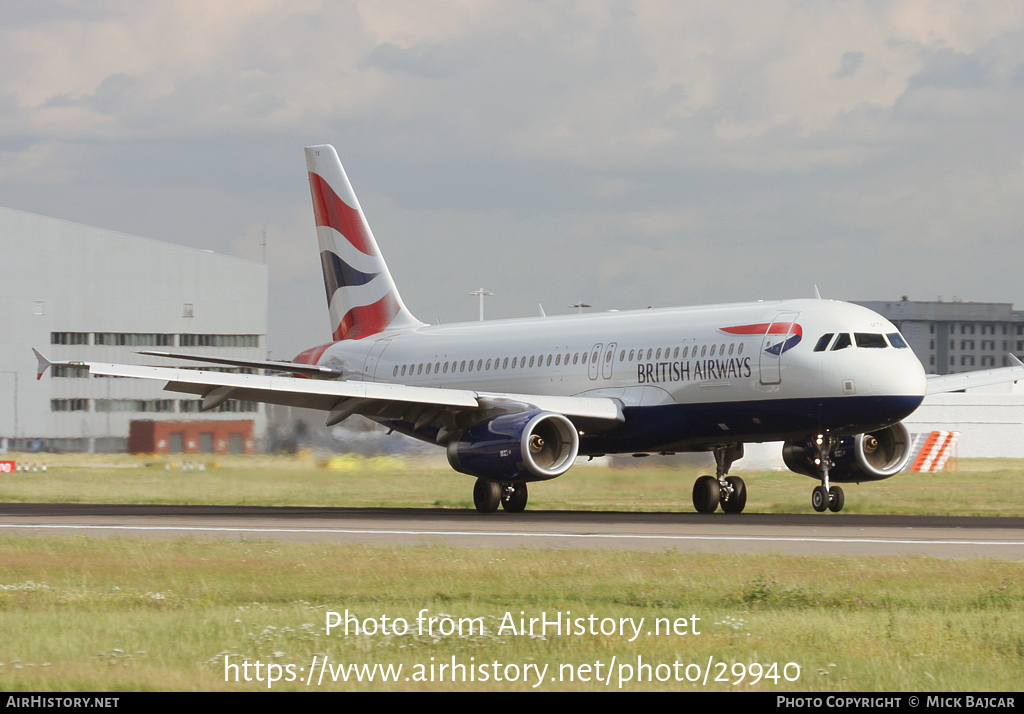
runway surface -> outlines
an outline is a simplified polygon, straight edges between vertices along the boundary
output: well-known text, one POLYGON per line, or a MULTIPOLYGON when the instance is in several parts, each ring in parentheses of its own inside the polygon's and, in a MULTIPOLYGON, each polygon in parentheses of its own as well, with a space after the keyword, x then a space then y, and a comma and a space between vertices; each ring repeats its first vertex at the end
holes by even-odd
POLYGON ((0 533, 7 535, 64 535, 254 539, 302 542, 333 542, 390 545, 448 544, 453 546, 522 547, 565 549, 607 548, 633 550, 858 555, 920 555, 961 558, 968 557, 1024 558, 1024 518, 897 516, 827 514, 725 514, 552 511, 480 514, 473 510, 425 509, 55 504, 0 504, 0 533))

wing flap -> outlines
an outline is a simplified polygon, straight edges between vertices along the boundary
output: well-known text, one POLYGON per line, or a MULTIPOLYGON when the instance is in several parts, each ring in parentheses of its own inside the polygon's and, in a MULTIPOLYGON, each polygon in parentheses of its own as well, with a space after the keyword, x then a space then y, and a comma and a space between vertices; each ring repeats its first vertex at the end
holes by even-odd
POLYGON ((624 417, 621 403, 617 400, 604 397, 585 397, 518 394, 502 394, 481 392, 477 394, 483 400, 493 400, 499 406, 502 400, 519 403, 526 407, 533 407, 562 414, 571 418, 575 417, 624 422, 624 417))

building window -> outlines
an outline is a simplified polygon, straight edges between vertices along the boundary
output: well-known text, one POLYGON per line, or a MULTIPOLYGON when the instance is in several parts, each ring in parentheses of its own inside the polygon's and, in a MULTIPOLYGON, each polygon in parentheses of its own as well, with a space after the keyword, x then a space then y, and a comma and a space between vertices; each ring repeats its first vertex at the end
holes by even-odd
POLYGON ((90 375, 87 367, 79 367, 63 365, 53 365, 51 368, 51 378, 86 378, 90 375))
POLYGON ((88 399, 53 399, 51 402, 51 411, 58 412, 88 411, 88 399))
POLYGON ((258 402, 245 400, 227 400, 212 411, 221 412, 257 412, 259 408, 258 402))
POLYGON ((88 333, 68 332, 51 332, 51 344, 56 345, 88 345, 88 333))
POLYGON ((170 399, 148 400, 118 399, 96 399, 94 408, 96 412, 158 412, 165 413, 174 411, 174 400, 170 399))
POLYGON ((258 347, 259 335, 234 335, 212 334, 180 334, 179 339, 179 346, 231 347, 258 347))
POLYGON ((174 334, 136 333, 94 333, 94 345, 129 346, 174 346, 174 334))

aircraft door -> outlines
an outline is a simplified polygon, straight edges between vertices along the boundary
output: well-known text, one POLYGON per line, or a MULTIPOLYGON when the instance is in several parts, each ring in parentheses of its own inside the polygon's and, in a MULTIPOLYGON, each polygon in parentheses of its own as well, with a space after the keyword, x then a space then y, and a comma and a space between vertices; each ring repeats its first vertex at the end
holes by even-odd
POLYGON ((798 312, 782 312, 777 314, 772 322, 768 327, 763 339, 759 358, 760 380, 761 384, 774 385, 781 383, 781 359, 784 348, 790 337, 797 333, 796 319, 799 314, 798 312))
POLYGON ((591 380, 597 380, 600 373, 600 361, 602 357, 602 351, 603 343, 599 343, 594 345, 588 358, 589 370, 588 375, 591 380))
POLYGON ((611 379, 614 365, 614 354, 618 343, 609 343, 606 353, 603 359, 602 373, 603 379, 611 379))
POLYGON ((376 372, 377 366, 384 351, 389 344, 391 340, 377 340, 373 345, 368 353, 363 366, 363 378, 367 381, 377 381, 376 376, 376 372))

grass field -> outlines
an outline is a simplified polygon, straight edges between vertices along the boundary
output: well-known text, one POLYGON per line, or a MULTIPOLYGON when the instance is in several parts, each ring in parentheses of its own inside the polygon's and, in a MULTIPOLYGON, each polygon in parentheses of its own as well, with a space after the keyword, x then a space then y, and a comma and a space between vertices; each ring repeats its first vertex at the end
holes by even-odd
MULTIPOLYGON (((183 470, 180 460, 151 457, 70 454, 47 457, 47 470, 0 475, 0 502, 62 502, 383 507, 431 507, 472 508, 472 478, 452 471, 443 458, 416 459, 347 457, 335 460, 330 468, 325 457, 232 457, 190 463, 194 470, 183 470)), ((933 474, 903 473, 883 482, 845 485, 846 503, 843 513, 1024 516, 1024 462, 1008 459, 960 460, 959 470, 933 474)), ((636 468, 578 465, 560 478, 530 486, 529 510, 690 511, 693 480, 704 470, 689 465, 661 466, 655 458, 636 468)), ((811 512, 810 494, 817 481, 786 471, 740 472, 748 485, 747 513, 811 512)), ((21 463, 42 465, 41 456, 14 457, 21 463)))
POLYGON ((0 539, 0 661, 0 688, 11 690, 266 690, 267 682, 225 682, 225 662, 293 665, 294 682, 278 681, 273 689, 530 690, 538 678, 521 681, 526 665, 549 666, 538 689, 615 689, 633 666, 624 690, 657 689, 775 691, 1020 691, 1024 667, 1024 562, 911 558, 852 558, 654 553, 300 545, 192 540, 75 539, 0 539), (540 617, 542 612, 582 618, 645 618, 639 637, 628 624, 625 633, 533 636, 518 633, 519 618, 540 617), (403 666, 401 681, 364 683, 304 682, 315 655, 333 664, 403 666), (326 633, 326 612, 347 610, 359 619, 404 618, 410 630, 404 636, 326 633), (494 663, 510 678, 518 667, 520 682, 437 682, 437 665, 494 663), (452 620, 482 618, 487 631, 443 632, 439 621, 433 637, 417 633, 416 618, 424 608, 429 616, 451 615, 452 620), (777 680, 737 681, 741 670, 755 663, 765 672, 775 662, 777 680), (656 617, 687 623, 675 634, 648 635, 656 617), (579 682, 579 675, 594 677, 598 661, 611 683, 579 682), (435 682, 410 682, 420 664, 426 677, 435 664, 435 682), (650 681, 636 682, 638 662, 652 665, 650 681), (518 629, 498 631, 507 612, 518 629), (708 682, 688 680, 706 669, 713 662, 708 682))
MULTIPOLYGON (((267 663, 279 666, 274 690, 329 689, 514 691, 536 689, 611 690, 622 690, 863 691, 1021 691, 1024 678, 1024 560, 755 555, 286 544, 248 541, 76 538, 0 537, 0 691, 181 690, 266 690, 267 663), (504 618, 540 618, 543 613, 624 625, 627 633, 531 636, 500 628, 504 618), (329 668, 321 685, 304 683, 315 657, 332 665, 403 666, 396 681, 335 682, 329 668), (348 635, 326 632, 327 612, 347 610, 359 619, 404 618, 410 632, 348 635), (449 623, 480 618, 487 630, 426 634, 415 630, 420 611, 449 623), (260 660, 263 681, 225 681, 225 666, 260 660), (656 618, 687 623, 688 634, 647 634, 656 618), (627 621, 645 621, 635 639, 627 621)), ((435 461, 339 460, 328 468, 315 459, 225 459, 188 472, 157 458, 67 455, 47 460, 47 470, 0 476, 0 501, 448 507, 470 509, 472 480, 435 461)), ((934 475, 903 474, 885 482, 847 487, 847 510, 821 518, 840 518, 847 513, 904 513, 962 515, 1024 515, 1022 463, 1008 460, 961 461, 959 471, 934 475)), ((689 494, 697 468, 583 468, 531 489, 532 509, 691 510, 689 494)), ((748 512, 810 512, 811 479, 782 472, 743 473, 750 489, 748 512)))

